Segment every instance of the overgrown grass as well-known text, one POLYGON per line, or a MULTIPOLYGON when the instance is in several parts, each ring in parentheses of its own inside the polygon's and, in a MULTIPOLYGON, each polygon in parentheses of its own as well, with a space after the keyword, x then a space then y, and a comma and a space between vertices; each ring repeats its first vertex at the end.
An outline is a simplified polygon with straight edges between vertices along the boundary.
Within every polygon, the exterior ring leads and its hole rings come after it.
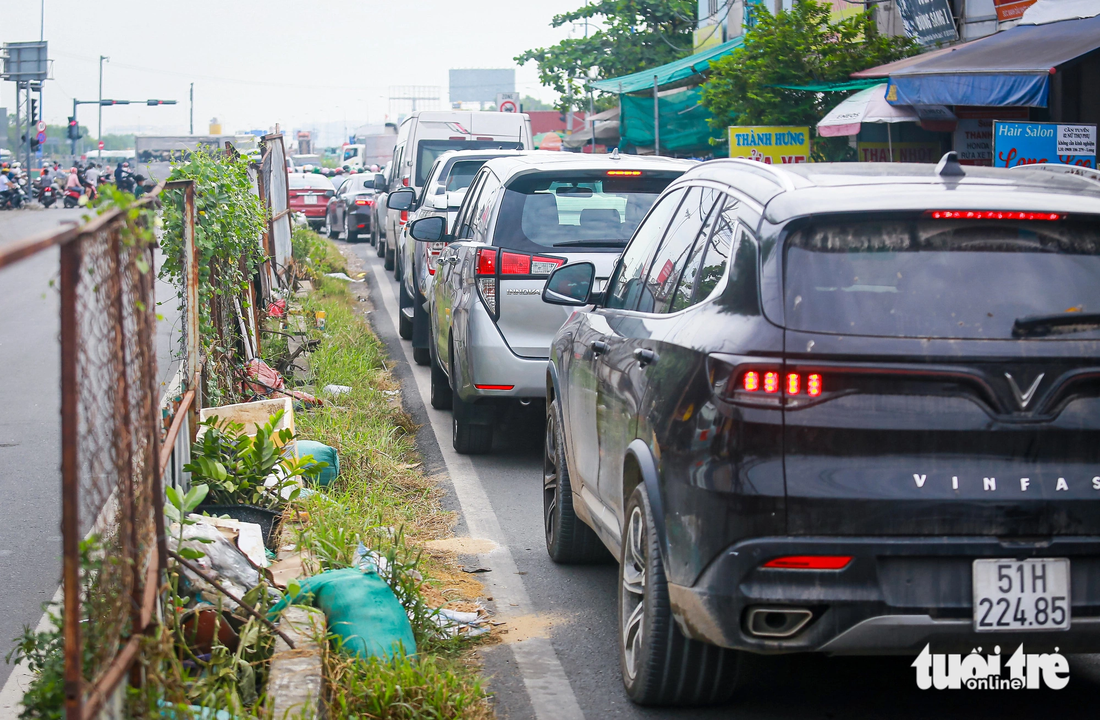
POLYGON ((349 393, 326 398, 326 406, 296 416, 298 436, 331 444, 340 454, 341 476, 323 492, 298 500, 293 509, 303 521, 292 527, 308 573, 357 565, 359 542, 386 558, 387 571, 382 571, 410 615, 418 646, 417 659, 397 658, 390 662, 362 661, 329 650, 326 659, 329 716, 336 717, 419 718, 491 718, 475 665, 469 660, 470 641, 440 638, 434 630, 434 607, 446 601, 452 585, 471 582, 439 559, 420 553, 423 542, 449 535, 455 519, 439 506, 441 491, 424 475, 415 445, 415 425, 398 403, 398 384, 390 373, 383 345, 356 311, 357 300, 349 291, 345 282, 316 275, 314 292, 304 303, 307 316, 321 309, 327 314, 322 346, 310 356, 312 385, 319 389, 328 384, 350 386, 349 393))

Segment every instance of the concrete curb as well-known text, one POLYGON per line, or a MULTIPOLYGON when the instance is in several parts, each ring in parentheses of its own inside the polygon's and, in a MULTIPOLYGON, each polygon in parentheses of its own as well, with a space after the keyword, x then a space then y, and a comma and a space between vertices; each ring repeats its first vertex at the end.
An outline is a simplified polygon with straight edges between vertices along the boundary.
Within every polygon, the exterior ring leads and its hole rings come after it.
POLYGON ((291 649, 282 638, 277 637, 267 687, 268 704, 273 720, 304 720, 323 717, 322 689, 323 685, 323 646, 326 628, 325 615, 318 609, 292 605, 287 607, 278 626, 294 641, 295 648, 291 649))

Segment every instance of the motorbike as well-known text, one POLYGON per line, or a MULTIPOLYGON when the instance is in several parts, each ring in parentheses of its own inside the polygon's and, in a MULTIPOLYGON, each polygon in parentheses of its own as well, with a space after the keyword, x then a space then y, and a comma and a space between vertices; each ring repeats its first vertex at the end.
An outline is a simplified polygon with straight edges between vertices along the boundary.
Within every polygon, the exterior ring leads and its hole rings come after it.
POLYGON ((47 183, 42 185, 35 190, 35 199, 46 208, 51 207, 57 200, 60 194, 60 189, 51 183, 47 183))
POLYGON ((26 201, 26 194, 20 185, 12 185, 7 193, 0 197, 0 210, 7 209, 19 209, 23 207, 26 201))
POLYGON ((66 208, 74 208, 82 204, 81 200, 85 197, 83 191, 83 187, 76 187, 72 188, 67 188, 64 190, 63 201, 63 206, 66 208))

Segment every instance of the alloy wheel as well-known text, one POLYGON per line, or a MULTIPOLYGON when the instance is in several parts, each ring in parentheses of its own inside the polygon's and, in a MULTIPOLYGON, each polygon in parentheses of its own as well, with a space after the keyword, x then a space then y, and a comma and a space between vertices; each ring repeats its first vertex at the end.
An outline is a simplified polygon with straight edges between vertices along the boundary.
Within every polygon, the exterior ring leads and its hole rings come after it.
POLYGON ((631 680, 637 675, 639 659, 642 655, 643 631, 645 620, 645 600, 648 539, 644 512, 640 506, 635 506, 632 511, 627 528, 627 536, 622 561, 622 587, 621 592, 622 644, 625 660, 625 669, 631 680))
POLYGON ((557 449, 557 420, 555 412, 550 412, 547 419, 544 455, 544 480, 543 484, 544 498, 544 525, 547 544, 551 547, 555 540, 555 529, 559 507, 559 492, 560 484, 557 449))

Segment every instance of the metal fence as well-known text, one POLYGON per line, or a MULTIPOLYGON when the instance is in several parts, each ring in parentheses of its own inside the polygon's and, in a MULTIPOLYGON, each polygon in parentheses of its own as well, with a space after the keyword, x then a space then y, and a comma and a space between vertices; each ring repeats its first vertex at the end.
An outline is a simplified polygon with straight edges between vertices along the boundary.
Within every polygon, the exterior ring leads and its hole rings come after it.
MULTIPOLYGON (((188 415, 198 404, 195 382, 200 360, 197 351, 197 272, 188 276, 184 317, 188 349, 178 375, 192 378, 181 399, 168 408, 169 423, 163 423, 156 357, 155 241, 145 213, 134 219, 124 210, 110 210, 84 225, 5 246, 0 252, 0 269, 55 247, 59 253, 61 436, 63 633, 65 661, 65 717, 70 720, 95 717, 127 677, 139 652, 141 636, 156 624, 157 596, 167 567, 163 507, 163 478, 174 477, 182 463, 174 455, 189 444, 188 415)), ((138 208, 155 209, 162 186, 137 202, 138 208)), ((189 181, 180 184, 190 209, 193 227, 194 189, 189 181)), ((193 228, 187 242, 192 260, 194 256, 193 228)))

